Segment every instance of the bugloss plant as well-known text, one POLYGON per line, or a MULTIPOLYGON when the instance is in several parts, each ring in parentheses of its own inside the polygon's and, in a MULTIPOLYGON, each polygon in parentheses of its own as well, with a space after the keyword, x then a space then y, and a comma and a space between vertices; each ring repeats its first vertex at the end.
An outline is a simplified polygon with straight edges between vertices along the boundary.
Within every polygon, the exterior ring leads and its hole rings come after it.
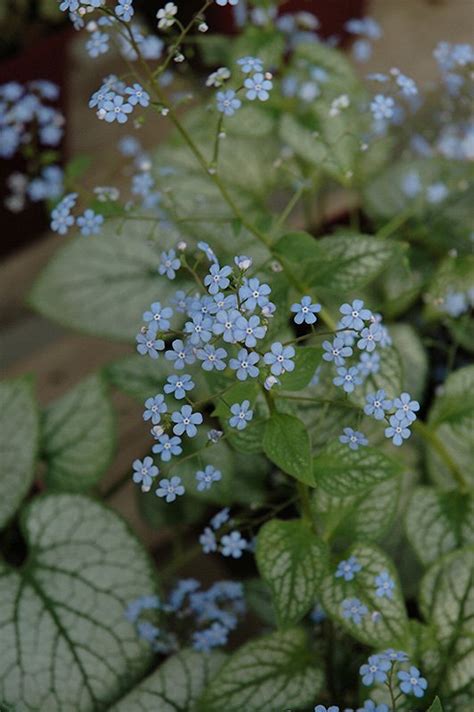
MULTIPOLYGON (((157 35, 144 30, 132 1, 66 0, 59 5, 83 34, 92 59, 115 48, 124 60, 123 76, 107 76, 88 102, 100 121, 138 130, 118 142, 131 184, 126 195, 117 184, 81 189, 84 160, 73 160, 51 189, 45 173, 14 182, 18 205, 26 194, 51 201, 51 229, 63 237, 76 227, 79 234, 56 255, 35 286, 30 300, 41 313, 84 332, 136 341, 136 354, 109 365, 39 413, 27 378, 1 384, 4 475, 0 511, 5 559, 0 568, 0 701, 19 710, 181 710, 189 712, 307 710, 319 712, 467 711, 473 691, 473 368, 467 362, 472 348, 473 271, 468 159, 473 157, 468 84, 474 57, 472 47, 441 43, 434 52, 442 73, 439 92, 426 95, 396 67, 362 81, 341 52, 317 36, 318 22, 310 13, 278 15, 275 4, 216 0, 216 6, 234 5, 243 33, 233 40, 206 36, 208 0, 188 25, 181 24, 179 6, 167 2, 156 14, 157 35), (105 490, 99 483, 114 451, 113 417, 107 386, 112 385, 144 402, 143 421, 150 430, 150 451, 137 454, 124 479, 105 490), (143 519, 156 528, 170 527, 177 552, 154 570, 145 552, 118 516, 98 501, 99 492, 107 499, 131 478, 143 519), (207 585, 194 578, 176 579, 183 565, 197 557, 216 557, 227 569, 226 578, 207 585), (170 121, 176 134, 150 154, 139 141, 139 128, 147 121, 170 121), (328 203, 335 188, 351 191, 350 215, 335 226, 327 226, 328 203), (196 51, 215 67, 207 78, 183 85, 182 73, 196 51), (24 505, 40 460, 47 493, 24 505), (21 531, 30 553, 21 567, 15 547, 21 531)), ((30 120, 51 138, 40 100, 45 88, 10 84, 2 87, 0 150, 5 157, 27 143, 30 120)), ((348 22, 356 60, 365 61, 382 30, 368 17, 348 22)), ((48 115, 59 137, 55 112, 48 115)))

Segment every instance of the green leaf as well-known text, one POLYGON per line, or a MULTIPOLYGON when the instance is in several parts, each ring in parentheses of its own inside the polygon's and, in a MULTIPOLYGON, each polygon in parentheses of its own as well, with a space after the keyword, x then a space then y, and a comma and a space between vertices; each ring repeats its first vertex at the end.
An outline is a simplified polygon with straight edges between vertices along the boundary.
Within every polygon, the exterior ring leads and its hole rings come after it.
POLYGON ((390 646, 402 645, 408 631, 408 621, 401 588, 396 569, 392 562, 383 551, 372 545, 357 544, 343 557, 355 556, 362 568, 350 582, 335 576, 336 567, 330 572, 321 585, 321 601, 324 608, 346 630, 355 638, 364 643, 378 648, 390 646), (369 609, 358 625, 350 619, 344 618, 342 604, 344 599, 357 598, 369 609), (376 596, 375 578, 383 571, 387 571, 395 583, 393 598, 376 596))
POLYGON ((413 327, 407 324, 395 324, 390 326, 389 330, 396 350, 400 358, 403 375, 403 388, 407 390, 415 399, 422 399, 428 374, 428 361, 426 352, 421 339, 413 327))
POLYGON ((27 493, 33 481, 34 469, 38 443, 38 415, 31 381, 26 378, 0 382, 0 460, 2 464, 2 474, 0 478, 0 529, 13 516, 21 502, 27 493))
POLYGON ((470 494, 462 494, 456 491, 447 492, 439 491, 432 487, 419 487, 413 493, 410 499, 406 516, 406 529, 408 538, 421 562, 426 566, 432 564, 443 555, 458 548, 474 543, 474 497, 470 494))
POLYGON ((30 552, 26 563, 19 571, 0 562, 0 634, 2 642, 0 653, 0 697, 23 710, 45 710, 59 712, 68 709, 87 712, 105 708, 127 690, 146 672, 152 657, 150 646, 138 638, 132 625, 125 619, 124 611, 129 602, 146 593, 155 593, 155 582, 150 563, 142 547, 117 515, 90 498, 80 495, 47 495, 33 501, 23 515, 23 530, 30 552))
POLYGON ((448 693, 455 693, 472 684, 472 671, 474 667, 474 548, 466 549, 449 554, 429 569, 422 581, 420 591, 420 607, 425 620, 435 627, 438 647, 445 662, 441 677, 443 689, 448 693))
POLYGON ((432 279, 428 289, 424 296, 424 300, 426 304, 426 317, 434 319, 452 320, 457 321, 448 316, 444 308, 444 303, 445 299, 449 293, 467 293, 474 283, 474 255, 466 255, 462 256, 449 256, 441 261, 432 279))
POLYGON ((311 530, 310 526, 301 520, 285 521, 275 519, 268 522, 260 529, 257 542, 256 557, 258 567, 261 575, 271 588, 278 620, 280 626, 287 626, 298 622, 314 604, 317 598, 318 586, 327 565, 327 552, 323 543, 311 530))
POLYGON ((160 228, 159 242, 152 242, 149 222, 127 221, 125 225, 119 220, 111 220, 106 223, 101 234, 86 238, 78 237, 59 250, 47 266, 34 286, 30 298, 32 306, 45 316, 66 326, 87 333, 115 339, 133 340, 140 327, 143 312, 153 302, 159 300, 166 302, 176 289, 176 283, 159 276, 156 270, 162 250, 174 245, 175 234, 160 228))
POLYGON ((158 361, 139 355, 133 355, 115 361, 107 366, 104 370, 104 374, 108 381, 118 389, 139 400, 143 401, 159 392, 162 388, 169 372, 169 367, 168 362, 158 359, 158 361))
POLYGON ((252 641, 242 646, 223 667, 208 688, 199 707, 199 712, 263 712, 280 712, 290 704, 296 709, 313 703, 323 684, 323 675, 313 664, 314 655, 308 649, 305 633, 298 629, 291 629, 252 641))
POLYGON ((389 457, 375 448, 369 447, 364 447, 357 450, 352 450, 346 445, 336 442, 332 442, 313 459, 313 470, 316 480, 329 494, 339 497, 344 497, 360 493, 369 489, 378 483, 394 476, 402 470, 399 462, 389 457))
POLYGON ((110 708, 110 712, 136 712, 140 710, 158 712, 193 712, 200 697, 207 686, 213 679, 225 660, 224 654, 220 653, 205 654, 185 649, 165 661, 159 668, 136 687, 124 698, 118 703, 110 708))
POLYGON ((88 489, 97 483, 110 463, 115 447, 115 429, 114 414, 103 381, 99 376, 92 375, 45 409, 42 426, 42 453, 47 463, 46 481, 49 487, 65 491, 82 491, 88 489))
POLYGON ((309 383, 313 377, 317 368, 321 361, 322 357, 322 349, 313 347, 300 347, 295 350, 295 358, 294 356, 295 367, 292 372, 287 372, 280 377, 281 384, 281 388, 286 391, 296 391, 304 389, 309 383))
POLYGON ((274 412, 266 424, 263 439, 263 449, 268 458, 281 469, 303 483, 314 485, 314 476, 312 470, 310 440, 305 426, 299 419, 293 416, 274 412))
POLYGON ((436 697, 432 704, 428 709, 427 712, 443 712, 443 707, 439 698, 440 697, 436 697))
POLYGON ((372 393, 380 389, 384 390, 388 398, 393 398, 399 396, 404 387, 403 367, 401 359, 397 349, 392 346, 388 346, 378 350, 380 356, 379 369, 376 373, 372 373, 366 378, 364 382, 351 396, 351 400, 362 406, 368 393, 372 393))

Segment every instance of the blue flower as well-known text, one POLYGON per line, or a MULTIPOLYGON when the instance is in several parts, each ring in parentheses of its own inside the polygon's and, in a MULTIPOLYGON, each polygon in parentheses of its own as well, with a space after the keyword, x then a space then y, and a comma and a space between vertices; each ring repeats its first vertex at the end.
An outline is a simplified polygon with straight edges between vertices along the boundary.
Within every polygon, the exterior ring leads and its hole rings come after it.
POLYGON ((343 430, 343 434, 339 436, 339 441, 344 444, 348 444, 351 450, 357 450, 360 445, 367 445, 368 441, 366 437, 360 431, 356 431, 349 427, 345 427, 343 430))
POLYGON ((129 103, 133 106, 139 105, 145 108, 149 105, 150 101, 150 96, 142 87, 139 83, 134 83, 132 86, 125 89, 125 93, 129 95, 128 99, 129 103))
POLYGON ((204 316, 200 313, 193 316, 191 321, 186 322, 184 328, 185 332, 190 335, 189 339, 191 344, 196 346, 209 341, 212 337, 212 321, 210 317, 204 316))
POLYGON ((185 493, 185 489, 181 483, 181 478, 177 476, 174 476, 169 479, 165 478, 159 481, 159 488, 155 492, 158 497, 164 498, 167 503, 175 501, 177 496, 181 496, 185 493))
POLYGON ((249 353, 246 349, 241 349, 238 354, 237 358, 231 359, 229 363, 231 369, 235 370, 238 380, 245 381, 248 377, 253 378, 257 378, 259 371, 255 364, 260 360, 259 354, 252 352, 249 353))
POLYGON ((397 651, 392 648, 388 648, 380 654, 388 659, 393 662, 407 662, 409 659, 408 655, 402 651, 397 651))
POLYGON ((161 393, 153 397, 148 398, 145 402, 145 410, 143 414, 143 419, 146 421, 151 420, 153 425, 160 423, 161 419, 161 414, 167 412, 167 406, 164 401, 164 397, 161 393))
POLYGON ((228 4, 232 6, 233 6, 237 5, 238 1, 239 0, 215 0, 216 4, 223 7, 224 6, 225 6, 228 4))
POLYGON ((396 79, 396 83, 399 87, 402 94, 407 97, 414 96, 418 95, 418 90, 415 81, 411 78, 399 73, 396 79))
POLYGON ((333 383, 337 386, 342 386, 344 391, 347 393, 352 393, 357 385, 361 385, 362 381, 357 367, 353 367, 347 368, 343 367, 339 367, 337 370, 338 376, 333 379, 333 383))
POLYGON ((152 448, 153 453, 160 455, 162 461, 169 462, 172 456, 178 456, 182 453, 181 438, 174 436, 170 437, 168 434, 163 434, 158 438, 158 442, 152 448))
POLYGON ((247 77, 244 81, 244 86, 246 90, 246 97, 251 101, 257 99, 261 101, 267 101, 269 97, 269 92, 273 86, 272 82, 268 79, 267 80, 262 72, 258 72, 251 77, 247 77))
POLYGON ((373 701, 369 699, 364 702, 364 706, 362 708, 358 708, 356 712, 390 712, 389 707, 385 703, 381 703, 377 704, 373 701))
POLYGON ((174 280, 176 276, 176 271, 180 269, 181 264, 179 259, 176 256, 175 250, 172 249, 167 252, 166 251, 162 252, 158 269, 159 275, 166 275, 169 280, 174 280))
POLYGON ((164 392, 167 394, 173 394, 176 399, 180 400, 186 397, 186 391, 189 391, 193 389, 195 385, 189 374, 177 375, 173 374, 167 378, 167 382, 164 386, 164 392))
POLYGON ((377 420, 383 420, 385 417, 385 413, 392 408, 392 401, 386 398, 385 390, 381 389, 366 396, 366 404, 364 407, 365 414, 372 417, 377 420))
POLYGON ((377 94, 372 101, 370 105, 370 109, 375 120, 378 121, 392 118, 394 114, 394 109, 395 103, 392 97, 388 97, 381 94, 377 94))
POLYGON ((204 470, 197 471, 195 476, 198 483, 197 486, 198 491, 210 489, 212 483, 221 480, 222 475, 220 471, 215 468, 211 465, 207 465, 204 470))
POLYGON ((391 662, 382 656, 377 655, 373 655, 368 658, 368 663, 361 666, 359 672, 362 677, 362 682, 365 686, 369 686, 375 683, 384 683, 388 678, 386 673, 391 667, 391 662))
POLYGON ((249 279, 244 279, 243 285, 239 288, 239 296, 243 306, 246 310, 251 311, 255 310, 256 306, 263 307, 268 304, 269 300, 268 297, 271 292, 271 289, 269 285, 265 283, 260 284, 259 278, 251 278, 249 279))
POLYGON ((118 0, 118 4, 115 8, 115 14, 121 19, 126 22, 129 22, 134 14, 133 0, 118 0))
POLYGON ((250 74, 253 72, 263 72, 263 64, 261 60, 257 58, 250 56, 245 56, 237 60, 237 64, 241 67, 242 72, 246 74, 250 74))
POLYGON ((151 457, 145 457, 143 461, 136 459, 133 463, 133 481, 138 484, 142 483, 142 488, 147 492, 151 487, 153 478, 157 476, 160 470, 154 465, 151 457))
POLYGON ((197 651, 202 652, 207 652, 216 647, 221 647, 227 643, 229 632, 227 628, 218 622, 214 622, 208 629, 194 632, 192 637, 193 641, 192 647, 197 651))
POLYGON ((180 436, 186 433, 190 438, 194 437, 197 433, 196 425, 200 425, 203 421, 203 416, 200 412, 193 413, 190 405, 184 405, 181 410, 173 413, 171 417, 174 423, 173 432, 176 435, 180 436))
POLYGON ((361 338, 358 340, 357 345, 360 350, 365 350, 370 353, 375 350, 377 343, 381 341, 383 333, 380 324, 373 323, 368 327, 363 328, 361 332, 361 338))
POLYGON ((221 551, 223 555, 227 557, 238 558, 242 557, 242 553, 247 547, 247 542, 241 535, 239 531, 233 531, 228 535, 224 535, 221 540, 221 551))
POLYGON ((409 170, 402 178, 401 183, 401 187, 404 194, 408 197, 413 198, 421 192, 422 186, 421 180, 419 174, 416 170, 409 170))
POLYGON ((196 360, 193 349, 190 345, 185 345, 182 340, 177 339, 172 342, 172 350, 166 351, 165 356, 166 359, 173 362, 175 369, 180 370, 184 368, 186 363, 187 365, 193 364, 196 360))
POLYGON ((343 366, 346 358, 350 357, 352 355, 353 351, 351 347, 344 344, 344 340, 340 337, 336 336, 332 343, 326 340, 322 344, 324 350, 323 359, 329 362, 333 360, 336 366, 343 366))
POLYGON ((156 332, 149 329, 144 333, 139 333, 136 338, 137 346, 137 351, 142 355, 148 354, 151 358, 156 359, 158 358, 158 352, 164 349, 165 345, 163 339, 156 339, 156 332))
POLYGON ((362 300, 356 299, 351 304, 345 303, 340 307, 340 311, 343 315, 341 322, 341 326, 359 331, 364 327, 364 321, 367 321, 371 318, 372 314, 370 310, 364 308, 364 303, 362 300))
POLYGON ((214 530, 218 530, 224 524, 229 520, 230 511, 228 507, 226 507, 218 512, 210 521, 211 526, 214 530))
POLYGON ((399 419, 394 415, 392 415, 389 420, 390 426, 385 429, 385 437, 392 439, 393 444, 396 446, 401 446, 404 439, 408 439, 412 433, 409 429, 410 423, 407 418, 399 419))
POLYGON ((209 274, 204 277, 204 284, 208 289, 209 293, 213 295, 217 294, 221 289, 225 289, 229 286, 230 282, 228 278, 232 273, 231 267, 225 266, 221 268, 218 264, 215 263, 210 266, 209 274))
POLYGON ((291 311, 295 313, 294 322, 297 324, 307 323, 305 324, 314 324, 317 320, 316 314, 321 310, 321 304, 312 303, 310 296, 303 296, 300 303, 296 303, 291 306, 291 311))
POLYGON ((207 526, 202 533, 199 538, 199 542, 201 545, 204 553, 206 554, 217 551, 217 543, 215 535, 213 531, 207 526))
POLYGON ((361 355, 358 367, 360 375, 364 378, 371 374, 374 374, 378 372, 380 368, 380 357, 379 353, 375 352, 370 353, 364 352, 361 355))
POLYGON ((260 317, 256 315, 253 315, 248 318, 240 316, 235 320, 234 337, 236 341, 243 341, 245 345, 250 348, 255 347, 258 339, 264 338, 266 331, 266 327, 260 324, 260 317))
POLYGON ((132 183, 131 192, 135 195, 139 195, 143 197, 147 197, 149 195, 155 184, 153 179, 149 172, 144 172, 136 174, 132 178, 132 183))
POLYGON ((156 327, 157 330, 164 331, 168 330, 170 326, 170 322, 169 320, 173 314, 173 310, 169 307, 162 307, 160 302, 155 302, 151 304, 150 309, 143 314, 143 318, 145 322, 149 322, 149 328, 156 327))
POLYGON ((122 96, 111 93, 106 96, 101 108, 104 112, 104 118, 106 122, 111 123, 115 121, 121 124, 125 123, 128 119, 128 114, 131 113, 133 108, 130 103, 124 102, 124 98, 122 96))
POLYGON ((349 581, 354 579, 356 573, 358 573, 362 568, 361 564, 360 564, 355 556, 351 556, 348 560, 341 561, 338 566, 335 575, 337 578, 342 577, 345 581, 349 581))
POLYGON ((271 351, 264 354, 264 362, 271 367, 270 370, 273 375, 278 376, 287 371, 290 372, 294 370, 295 366, 294 361, 292 360, 295 355, 295 349, 291 346, 285 346, 280 342, 276 342, 271 345, 271 351))
POLYGON ((241 106, 241 101, 237 97, 235 90, 227 90, 222 92, 218 92, 216 96, 217 110, 227 116, 233 116, 236 112, 241 106))
POLYGON ((240 316, 240 312, 236 309, 231 309, 227 310, 221 310, 217 312, 212 328, 214 335, 222 335, 223 339, 228 343, 234 343, 236 340, 234 332, 236 323, 240 316))
POLYGON ((395 583, 387 571, 383 571, 375 577, 376 592, 375 592, 377 597, 386 597, 392 600, 393 596, 393 591, 395 587, 395 583))
POLYGON ((400 687, 401 691, 405 694, 412 694, 419 698, 423 697, 428 686, 426 679, 422 677, 420 671, 415 667, 411 665, 409 672, 403 671, 398 672, 398 677, 401 682, 400 687))
POLYGON ((203 241, 199 241, 197 244, 197 248, 205 253, 208 260, 217 264, 218 262, 217 258, 214 252, 211 247, 207 243, 203 241))
POLYGON ((77 224, 79 227, 82 235, 88 236, 92 234, 98 234, 104 221, 104 217, 100 214, 96 214, 93 210, 87 209, 82 216, 77 217, 77 224))
POLYGON ((251 420, 253 416, 253 412, 250 408, 250 404, 249 400, 244 400, 241 404, 237 403, 233 404, 230 409, 232 416, 228 421, 230 426, 240 430, 244 429, 251 420))
POLYGON ((329 707, 324 706, 324 705, 319 704, 314 707, 314 712, 339 712, 339 707, 334 705, 329 706, 329 707))
POLYGON ((51 221, 50 226, 53 231, 59 233, 57 234, 65 235, 68 231, 71 226, 74 225, 75 221, 74 217, 68 212, 59 210, 57 208, 52 211, 51 216, 51 221))
POLYGON ((426 196, 429 203, 433 204, 437 204, 443 201, 447 196, 449 192, 447 187, 441 182, 437 182, 427 187, 426 192, 426 196))
POLYGON ((420 410, 420 404, 415 400, 411 400, 411 397, 408 393, 404 392, 399 397, 394 399, 393 406, 397 409, 395 415, 397 419, 401 420, 406 419, 410 423, 414 422, 417 416, 414 414, 420 410))
POLYGON ((224 360, 227 356, 226 350, 222 348, 215 348, 213 345, 207 344, 204 347, 197 350, 197 356, 202 362, 202 368, 206 371, 211 371, 214 369, 221 371, 225 369, 226 364, 224 360))
POLYGON ((343 618, 353 621, 357 625, 361 624, 362 619, 368 612, 368 608, 359 599, 355 598, 350 598, 342 600, 342 614, 343 618))
POLYGON ((94 31, 86 43, 86 49, 90 57, 96 58, 102 54, 106 54, 109 49, 109 36, 105 33, 98 31, 94 31))

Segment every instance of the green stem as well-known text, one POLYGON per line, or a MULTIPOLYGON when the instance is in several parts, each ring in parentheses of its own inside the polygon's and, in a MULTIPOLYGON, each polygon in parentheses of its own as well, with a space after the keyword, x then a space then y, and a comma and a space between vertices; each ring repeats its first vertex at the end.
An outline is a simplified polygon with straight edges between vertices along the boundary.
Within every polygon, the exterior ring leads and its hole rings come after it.
POLYGON ((461 492, 467 492, 469 489, 469 485, 465 478, 463 473, 446 448, 434 430, 421 421, 418 420, 413 423, 413 430, 419 434, 434 450, 450 471, 461 492))
POLYGON ((409 212, 405 211, 397 215, 393 218, 387 223, 379 230, 377 232, 375 236, 379 238, 384 239, 388 237, 398 230, 411 216, 411 211, 409 212))

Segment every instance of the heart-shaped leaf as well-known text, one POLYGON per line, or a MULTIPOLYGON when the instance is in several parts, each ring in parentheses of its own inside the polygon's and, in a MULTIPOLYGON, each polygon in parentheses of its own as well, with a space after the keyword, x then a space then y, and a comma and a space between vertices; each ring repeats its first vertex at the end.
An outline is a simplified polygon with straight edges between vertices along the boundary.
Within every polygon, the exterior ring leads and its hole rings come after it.
POLYGON ((296 417, 280 413, 273 413, 266 423, 263 440, 263 448, 267 457, 281 469, 302 482, 314 486, 314 478, 312 467, 310 443, 307 431, 303 423, 296 417))

